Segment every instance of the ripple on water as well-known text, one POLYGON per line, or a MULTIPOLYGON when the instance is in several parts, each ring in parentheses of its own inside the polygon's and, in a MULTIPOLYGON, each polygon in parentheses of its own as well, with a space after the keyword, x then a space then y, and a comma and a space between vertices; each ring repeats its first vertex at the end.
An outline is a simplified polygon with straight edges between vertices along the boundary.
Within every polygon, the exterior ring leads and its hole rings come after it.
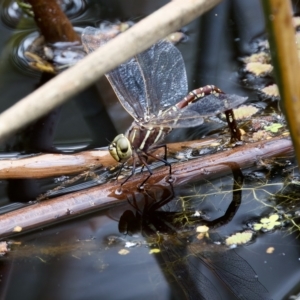
MULTIPOLYGON (((86 55, 82 46, 77 43, 57 43, 50 45, 46 45, 42 36, 37 31, 31 32, 26 32, 18 33, 11 37, 10 44, 12 48, 9 52, 10 54, 10 59, 13 65, 21 72, 31 76, 40 76, 41 72, 40 70, 36 70, 30 66, 34 61, 27 53, 29 52, 38 56, 42 61, 51 63, 58 70, 62 70, 67 67, 74 65, 78 61, 82 59, 86 55), (48 57, 49 49, 52 56, 48 57)), ((78 34, 81 34, 82 29, 78 27, 74 28, 78 34)))
MULTIPOLYGON (((0 10, 0 15, 3 22, 5 24, 9 27, 12 28, 26 29, 35 27, 35 24, 31 16, 21 9, 18 5, 16 1, 8 0, 4 1, 0 10)), ((80 16, 85 12, 86 8, 86 0, 62 0, 60 1, 62 9, 68 17, 68 18, 72 20, 80 16)))

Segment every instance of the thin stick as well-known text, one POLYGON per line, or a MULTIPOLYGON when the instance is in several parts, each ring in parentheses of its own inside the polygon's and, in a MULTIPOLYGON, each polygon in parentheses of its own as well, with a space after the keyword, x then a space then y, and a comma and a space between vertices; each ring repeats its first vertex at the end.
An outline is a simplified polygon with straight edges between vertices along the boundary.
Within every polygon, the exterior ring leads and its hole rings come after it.
MULTIPOLYGON (((75 174, 79 173, 100 167, 110 167, 116 165, 116 161, 111 156, 106 148, 97 150, 85 151, 73 154, 43 154, 22 158, 0 159, 0 179, 29 178, 42 178, 56 176, 75 174)), ((217 138, 207 138, 202 140, 168 144, 168 149, 169 153, 175 153, 178 151, 184 151, 184 149, 198 149, 204 147, 210 146, 210 144, 219 142, 217 138)), ((162 157, 164 153, 160 150, 156 150, 154 154, 162 157)))
MULTIPOLYGON (((33 229, 37 229, 41 226, 48 225, 98 210, 124 203, 128 196, 138 193, 137 187, 145 174, 134 175, 122 188, 124 192, 120 193, 116 193, 120 186, 116 181, 104 184, 100 186, 58 197, 54 199, 43 201, 15 211, 10 212, 0 216, 0 238, 11 236, 18 234, 18 231, 25 232, 33 229)), ((276 138, 259 142, 243 146, 227 151, 226 155, 219 153, 197 159, 173 165, 173 176, 174 182, 177 186, 192 180, 198 180, 209 179, 223 176, 233 171, 226 165, 231 162, 235 162, 241 169, 256 165, 258 159, 290 155, 293 153, 292 143, 289 139, 276 138)), ((168 176, 168 168, 162 167, 155 171, 148 182, 150 187, 156 185, 168 188, 169 184, 165 181, 168 176)))
POLYGON ((70 21, 64 13, 56 0, 47 0, 49 1, 41 0, 26 0, 30 4, 34 14, 34 18, 36 23, 38 27, 45 39, 46 43, 67 42, 80 42, 80 38, 75 31, 70 21))
POLYGON ((221 0, 178 0, 172 1, 108 43, 93 53, 89 55, 75 66, 67 70, 28 96, 23 99, 0 115, 0 140, 2 141, 10 135, 35 120, 44 115, 67 100, 69 98, 90 85, 106 73, 135 55, 145 50, 160 39, 185 25, 221 1, 221 0))
POLYGON ((299 74, 300 66, 295 39, 295 32, 292 20, 292 12, 291 1, 273 0, 264 0, 262 3, 264 8, 269 40, 271 51, 273 64, 275 71, 276 78, 284 108, 284 112, 288 122, 298 162, 298 165, 300 162, 300 83, 300 78, 299 74))

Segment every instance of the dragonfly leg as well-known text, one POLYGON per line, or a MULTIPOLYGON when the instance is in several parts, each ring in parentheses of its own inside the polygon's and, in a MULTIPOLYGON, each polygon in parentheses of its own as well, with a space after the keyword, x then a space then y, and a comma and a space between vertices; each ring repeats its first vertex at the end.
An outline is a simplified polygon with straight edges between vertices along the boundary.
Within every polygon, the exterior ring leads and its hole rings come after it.
POLYGON ((169 167, 169 174, 171 179, 172 175, 172 168, 171 164, 167 161, 166 153, 167 149, 167 146, 165 145, 161 145, 159 146, 151 149, 153 149, 163 147, 164 147, 165 151, 164 159, 157 157, 150 153, 146 152, 145 153, 146 155, 151 157, 155 159, 156 160, 163 162, 165 165, 169 167))
POLYGON ((241 204, 242 198, 242 190, 244 179, 244 177, 239 165, 237 163, 233 162, 229 162, 227 163, 221 163, 221 165, 223 164, 228 166, 231 170, 233 174, 233 181, 234 179, 232 190, 232 200, 227 209, 224 215, 216 219, 211 221, 209 220, 202 220, 202 224, 209 226, 211 229, 215 229, 219 227, 229 223, 233 218, 238 210, 241 204))
POLYGON ((164 162, 166 166, 170 166, 170 164, 167 160, 167 145, 165 144, 161 144, 163 145, 158 145, 151 147, 151 150, 159 149, 160 148, 164 148, 164 159, 161 159, 150 154, 151 153, 146 153, 147 155, 152 157, 157 160, 164 162))
MULTIPOLYGON (((140 184, 140 188, 146 183, 148 179, 152 176, 153 172, 149 165, 147 161, 149 156, 155 159, 156 160, 163 162, 165 165, 169 167, 169 174, 170 180, 172 177, 172 169, 171 165, 167 160, 167 145, 166 144, 162 145, 159 145, 151 148, 151 150, 164 147, 164 157, 163 159, 155 156, 152 154, 148 152, 142 151, 142 153, 139 153, 138 156, 140 161, 142 162, 143 166, 141 172, 145 166, 146 167, 149 173, 148 177, 140 184)), ((128 177, 124 183, 129 179, 128 177)), ((133 174, 130 175, 130 176, 131 177, 133 174)), ((135 170, 135 165, 134 168, 135 170)))
POLYGON ((130 205, 136 210, 137 210, 137 212, 141 213, 143 212, 139 209, 138 205, 137 200, 134 193, 132 193, 132 195, 133 201, 131 202, 129 197, 127 197, 127 200, 130 205))
POLYGON ((164 160, 167 161, 167 145, 165 144, 160 147, 164 147, 164 160))
POLYGON ((143 186, 148 180, 152 175, 153 173, 149 165, 148 164, 146 159, 142 154, 138 154, 138 156, 140 160, 147 169, 148 170, 149 174, 145 180, 139 185, 139 189, 142 189, 143 186))
POLYGON ((123 163, 122 163, 119 170, 118 171, 118 172, 116 176, 116 180, 118 180, 118 176, 119 177, 122 170, 123 169, 126 162, 125 162, 123 163))
MULTIPOLYGON (((140 172, 142 173, 144 169, 145 165, 146 164, 143 164, 140 172)), ((148 162, 148 156, 147 156, 143 158, 146 160, 144 161, 148 162)))
MULTIPOLYGON (((221 94, 225 94, 222 90, 217 87, 213 85, 208 85, 194 90, 189 93, 186 97, 176 104, 177 108, 181 109, 195 102, 196 102, 205 97, 212 94, 216 96, 217 97, 221 94)), ((229 110, 224 111, 229 129, 231 134, 231 140, 232 142, 241 140, 241 134, 234 116, 233 109, 229 109, 229 110)), ((222 101, 222 99, 219 100, 222 101)))
POLYGON ((233 110, 231 109, 224 112, 226 117, 226 119, 231 135, 231 142, 238 141, 242 140, 241 139, 241 133, 237 125, 236 119, 235 119, 233 110))
MULTIPOLYGON (((134 175, 136 167, 136 158, 134 155, 133 160, 132 171, 130 175, 121 183, 121 187, 122 186, 134 175)), ((117 178, 118 180, 118 176, 119 176, 122 169, 123 169, 124 165, 127 162, 123 163, 121 167, 119 172, 118 173, 117 178)))
MULTIPOLYGON (((164 148, 164 159, 161 159, 153 155, 150 154, 152 153, 144 152, 146 155, 145 159, 147 163, 148 159, 148 156, 150 156, 156 160, 161 161, 167 166, 171 167, 170 163, 167 160, 167 145, 165 144, 162 145, 158 145, 151 147, 151 150, 154 150, 160 148, 164 148)), ((142 172, 145 166, 144 163, 141 170, 141 172, 142 172)), ((171 174, 171 168, 170 170, 170 176, 171 174)))
MULTIPOLYGON (((147 207, 147 212, 153 212, 158 209, 160 208, 171 201, 174 197, 174 189, 172 184, 170 181, 170 192, 168 196, 167 192, 160 196, 161 200, 157 201, 156 200, 156 199, 152 197, 154 201, 147 207)), ((169 192, 166 188, 163 187, 163 189, 169 192)), ((146 192, 148 195, 147 191, 146 192)))

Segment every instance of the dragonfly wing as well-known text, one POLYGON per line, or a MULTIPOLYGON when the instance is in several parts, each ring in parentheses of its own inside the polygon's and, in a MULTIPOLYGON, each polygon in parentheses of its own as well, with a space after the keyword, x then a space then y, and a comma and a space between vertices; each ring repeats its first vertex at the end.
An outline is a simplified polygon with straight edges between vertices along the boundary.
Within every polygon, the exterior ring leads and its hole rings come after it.
POLYGON ((217 96, 213 94, 211 94, 187 106, 182 109, 178 109, 175 105, 161 112, 158 116, 154 118, 149 122, 149 126, 153 125, 176 128, 193 127, 203 124, 203 117, 215 115, 222 113, 227 110, 232 109, 244 103, 248 98, 246 97, 242 97, 232 94, 221 94, 217 96))
POLYGON ((83 31, 81 37, 82 43, 86 52, 90 53, 96 50, 100 47, 102 46, 117 35, 119 34, 119 30, 109 27, 111 28, 103 29, 99 29, 92 27, 86 27, 83 31))
POLYGON ((221 252, 208 252, 198 253, 192 252, 195 256, 199 257, 199 259, 207 264, 208 268, 212 270, 226 285, 239 299, 268 300, 270 295, 265 287, 258 279, 258 277, 253 269, 246 260, 241 257, 233 250, 228 250, 221 252))
POLYGON ((137 63, 135 59, 131 59, 117 68, 106 74, 106 78, 107 77, 119 100, 122 105, 134 119, 139 120, 144 118, 146 113, 145 109, 146 103, 145 85, 142 77, 137 63))
POLYGON ((145 83, 146 91, 146 108, 149 115, 157 115, 159 111, 176 104, 180 100, 187 95, 188 88, 185 67, 181 53, 174 45, 169 42, 161 40, 145 51, 136 56, 145 83))
POLYGON ((211 94, 191 104, 184 108, 184 110, 190 110, 198 112, 201 116, 209 116, 216 115, 230 109, 233 109, 244 103, 248 98, 247 97, 243 97, 232 94, 220 94, 217 96, 213 94, 211 94))
POLYGON ((169 240, 165 240, 161 243, 159 243, 159 247, 161 251, 162 257, 169 272, 174 278, 185 294, 187 299, 217 300, 222 299, 217 289, 214 285, 201 271, 203 267, 200 260, 199 262, 196 257, 190 255, 187 251, 188 246, 183 242, 179 238, 178 241, 169 240))
POLYGON ((204 120, 198 112, 196 111, 184 109, 179 109, 175 106, 172 107, 166 110, 159 116, 150 120, 148 127, 149 125, 149 127, 154 125, 166 127, 177 128, 194 127, 202 124, 204 120))
MULTIPOLYGON (((123 106, 134 119, 139 120, 145 117, 146 108, 146 92, 144 80, 137 62, 135 58, 129 60, 115 69, 108 73, 106 75, 119 100, 123 106)), ((82 36, 82 42, 85 48, 88 53, 95 51, 98 48, 102 46, 119 33, 119 31, 110 29, 110 30, 97 29, 92 27, 88 27, 84 29, 82 36)))

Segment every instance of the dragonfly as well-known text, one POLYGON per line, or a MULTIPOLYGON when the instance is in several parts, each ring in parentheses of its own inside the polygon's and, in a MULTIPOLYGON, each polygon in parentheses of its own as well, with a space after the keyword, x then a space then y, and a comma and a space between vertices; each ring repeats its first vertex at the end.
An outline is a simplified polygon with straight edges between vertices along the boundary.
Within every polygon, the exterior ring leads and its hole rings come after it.
MULTIPOLYGON (((212 116, 224 112, 231 130, 232 137, 240 138, 240 134, 235 121, 232 109, 245 102, 248 98, 230 94, 226 94, 220 89, 211 84, 188 93, 188 85, 184 61, 180 51, 171 43, 162 39, 148 49, 130 59, 113 70, 105 74, 121 104, 128 113, 133 117, 134 121, 126 133, 117 135, 108 147, 110 154, 117 162, 121 163, 121 167, 117 177, 129 159, 133 159, 132 173, 120 184, 124 184, 135 174, 136 162, 139 160, 149 173, 138 188, 142 188, 153 173, 147 162, 149 157, 162 162, 169 167, 169 179, 173 178, 171 165, 167 160, 167 145, 162 143, 165 137, 175 128, 181 128, 194 127, 200 125, 204 122, 204 117, 212 116), (156 148, 164 148, 164 158, 155 157, 152 153, 156 148)), ((82 33, 82 43, 87 53, 92 52, 106 43, 116 34, 107 33, 102 30, 87 26, 82 33)))

